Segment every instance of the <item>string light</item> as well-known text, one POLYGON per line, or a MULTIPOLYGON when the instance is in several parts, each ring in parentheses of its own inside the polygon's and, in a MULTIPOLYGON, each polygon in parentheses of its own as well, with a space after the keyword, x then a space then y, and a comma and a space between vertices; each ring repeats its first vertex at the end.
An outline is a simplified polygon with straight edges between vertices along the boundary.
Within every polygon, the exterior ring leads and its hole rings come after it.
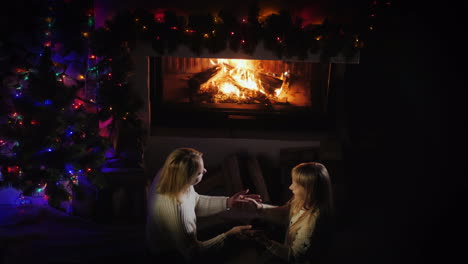
POLYGON ((88 26, 90 27, 94 26, 94 17, 89 17, 88 20, 88 26))

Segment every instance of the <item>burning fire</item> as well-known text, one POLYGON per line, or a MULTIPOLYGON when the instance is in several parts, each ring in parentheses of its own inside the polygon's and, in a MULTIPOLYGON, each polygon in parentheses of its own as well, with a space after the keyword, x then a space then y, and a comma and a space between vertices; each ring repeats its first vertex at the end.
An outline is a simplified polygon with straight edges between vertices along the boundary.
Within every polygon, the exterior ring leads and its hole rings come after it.
POLYGON ((269 103, 276 102, 281 96, 283 91, 289 87, 289 70, 280 74, 265 72, 259 61, 239 59, 222 59, 212 60, 209 62, 214 66, 202 73, 199 77, 201 85, 198 94, 210 94, 214 103, 269 103))

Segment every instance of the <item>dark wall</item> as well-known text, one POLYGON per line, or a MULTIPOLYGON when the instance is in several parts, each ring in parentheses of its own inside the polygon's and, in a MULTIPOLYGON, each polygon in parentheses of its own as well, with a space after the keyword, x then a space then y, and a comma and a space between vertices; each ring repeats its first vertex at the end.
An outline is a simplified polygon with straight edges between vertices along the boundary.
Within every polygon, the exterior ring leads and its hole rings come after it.
MULTIPOLYGON (((366 240, 355 239, 357 244, 366 243, 369 250, 361 255, 357 253, 351 256, 357 261, 368 263, 421 263, 431 261, 447 262, 456 258, 461 247, 454 240, 464 228, 460 228, 460 210, 459 199, 462 189, 459 184, 461 177, 450 173, 452 166, 456 166, 454 161, 449 163, 447 142, 449 138, 447 120, 444 116, 447 112, 449 89, 459 86, 459 68, 452 62, 460 60, 457 56, 449 57, 444 52, 451 48, 458 50, 448 39, 435 37, 453 34, 459 31, 439 25, 442 7, 435 5, 430 8, 426 5, 417 7, 399 6, 394 16, 383 20, 375 32, 367 35, 366 47, 361 51, 361 64, 350 66, 346 78, 348 86, 346 90, 350 135, 350 142, 345 152, 346 172, 350 174, 347 183, 350 194, 349 198, 348 229, 359 231, 366 240), (433 18, 438 13, 438 22, 433 18)), ((449 15, 450 25, 456 25, 457 14, 449 15)), ((353 259, 346 260, 354 263, 353 259)))

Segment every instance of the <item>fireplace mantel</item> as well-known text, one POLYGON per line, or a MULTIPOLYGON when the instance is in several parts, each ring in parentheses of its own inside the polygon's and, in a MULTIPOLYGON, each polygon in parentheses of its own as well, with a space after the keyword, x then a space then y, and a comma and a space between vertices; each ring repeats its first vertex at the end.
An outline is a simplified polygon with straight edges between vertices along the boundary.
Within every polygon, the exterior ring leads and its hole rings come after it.
MULTIPOLYGON (((320 53, 311 53, 309 52, 306 58, 302 59, 295 57, 284 57, 280 58, 270 50, 265 48, 262 42, 260 42, 254 52, 250 55, 240 51, 236 52, 230 49, 226 49, 217 53, 212 53, 206 50, 202 50, 201 54, 195 54, 187 45, 179 45, 175 51, 171 53, 160 54, 154 51, 150 45, 146 43, 141 42, 138 43, 136 53, 147 56, 167 56, 182 57, 205 58, 222 58, 243 59, 266 60, 278 60, 295 62, 293 61, 300 61, 318 63, 320 62, 320 53)), ((337 55, 329 58, 329 63, 338 64, 359 64, 360 54, 359 50, 351 56, 345 56, 340 53, 337 55)))

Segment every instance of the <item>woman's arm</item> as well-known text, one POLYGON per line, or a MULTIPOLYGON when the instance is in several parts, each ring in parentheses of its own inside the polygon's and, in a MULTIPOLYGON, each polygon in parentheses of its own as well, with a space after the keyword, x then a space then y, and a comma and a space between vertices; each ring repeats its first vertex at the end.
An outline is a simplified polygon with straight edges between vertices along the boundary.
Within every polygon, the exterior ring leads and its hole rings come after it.
POLYGON ((199 216, 207 216, 211 215, 227 210, 227 201, 229 197, 219 196, 213 196, 199 195, 191 186, 191 191, 192 191, 195 198, 196 203, 195 204, 195 211, 198 217, 199 216))
POLYGON ((179 207, 179 219, 180 223, 179 235, 178 235, 181 242, 177 243, 179 252, 182 252, 187 259, 191 259, 195 256, 206 253, 206 252, 215 251, 223 247, 227 235, 224 233, 215 236, 210 239, 202 241, 198 240, 197 236, 196 219, 192 213, 190 213, 190 210, 185 210, 179 207))

